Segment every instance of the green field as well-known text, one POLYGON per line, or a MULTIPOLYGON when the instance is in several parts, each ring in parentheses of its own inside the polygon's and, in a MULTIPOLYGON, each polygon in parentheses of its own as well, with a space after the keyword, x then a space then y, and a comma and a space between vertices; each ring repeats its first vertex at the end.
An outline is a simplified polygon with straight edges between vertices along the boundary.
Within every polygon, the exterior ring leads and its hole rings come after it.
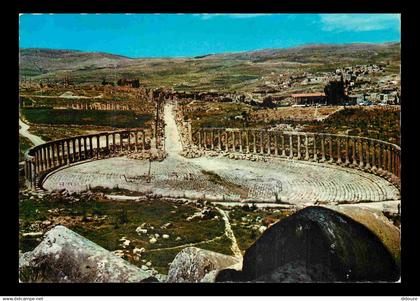
MULTIPOLYGON (((46 220, 50 220, 55 224, 61 224, 89 239, 108 250, 126 250, 128 255, 124 258, 136 265, 141 266, 145 262, 134 260, 132 251, 135 247, 140 248, 144 247, 147 251, 141 256, 142 260, 151 261, 155 269, 162 273, 167 273, 168 265, 178 253, 183 249, 182 245, 190 243, 198 243, 197 246, 231 255, 229 244, 224 237, 224 223, 221 218, 217 219, 208 218, 189 221, 185 219, 201 209, 194 205, 171 202, 166 200, 152 199, 140 202, 128 201, 112 201, 96 196, 90 199, 78 194, 79 201, 72 203, 58 197, 47 197, 37 200, 31 200, 26 196, 21 195, 19 205, 19 225, 20 233, 30 232, 43 229, 41 223, 46 220), (120 240, 123 236, 129 239, 131 243, 127 248, 122 247, 120 240), (143 227, 148 230, 147 234, 138 234, 135 229, 145 223, 143 227), (158 233, 160 237, 155 244, 149 243, 150 236, 158 233), (162 239, 163 234, 169 235, 169 239, 162 239), (213 242, 206 242, 217 237, 221 237, 213 242), (166 228, 161 226, 170 223, 166 228)), ((32 250, 39 243, 37 239, 20 236, 19 247, 24 252, 32 250)), ((212 209, 214 215, 217 215, 217 211, 212 209)))
POLYGON ((110 111, 88 110, 74 110, 70 109, 56 110, 49 108, 22 108, 22 113, 26 119, 31 123, 36 124, 65 125, 84 125, 107 126, 119 128, 130 128, 143 127, 147 121, 151 120, 152 116, 150 115, 139 115, 132 111, 110 111))

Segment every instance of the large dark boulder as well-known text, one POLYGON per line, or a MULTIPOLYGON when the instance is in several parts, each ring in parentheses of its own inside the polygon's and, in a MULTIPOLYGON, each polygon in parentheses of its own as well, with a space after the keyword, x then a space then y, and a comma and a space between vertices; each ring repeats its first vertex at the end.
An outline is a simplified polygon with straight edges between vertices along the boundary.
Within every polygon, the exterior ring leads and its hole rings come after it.
POLYGON ((216 277, 216 281, 229 281, 240 282, 244 281, 281 282, 343 282, 352 281, 397 281, 400 275, 398 265, 390 252, 373 232, 360 223, 347 216, 327 208, 319 207, 307 207, 273 225, 264 232, 251 247, 247 249, 244 255, 242 272, 229 269, 221 271, 216 277))

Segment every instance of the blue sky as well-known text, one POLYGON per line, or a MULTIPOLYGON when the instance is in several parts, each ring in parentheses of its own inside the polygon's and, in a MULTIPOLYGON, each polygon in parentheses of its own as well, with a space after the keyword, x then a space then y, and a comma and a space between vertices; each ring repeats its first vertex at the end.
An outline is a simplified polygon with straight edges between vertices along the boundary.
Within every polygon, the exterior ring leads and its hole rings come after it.
POLYGON ((400 41, 400 16, 396 14, 22 14, 20 18, 20 48, 42 48, 65 49, 100 52, 105 52, 133 57, 172 57, 191 56, 215 53, 245 51, 269 48, 282 48, 308 44, 331 43, 335 44, 361 42, 376 43, 400 41))

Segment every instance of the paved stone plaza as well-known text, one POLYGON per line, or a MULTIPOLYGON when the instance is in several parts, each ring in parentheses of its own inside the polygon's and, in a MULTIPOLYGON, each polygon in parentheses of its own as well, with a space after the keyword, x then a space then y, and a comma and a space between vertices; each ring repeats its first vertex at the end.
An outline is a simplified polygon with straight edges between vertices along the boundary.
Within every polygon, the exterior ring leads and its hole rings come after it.
POLYGON ((179 155, 182 148, 171 105, 165 105, 165 126, 167 158, 161 162, 152 162, 149 175, 149 161, 130 159, 126 157, 119 157, 89 162, 68 167, 52 173, 45 179, 43 187, 49 190, 60 189, 64 188, 72 192, 85 190, 94 187, 121 188, 148 193, 160 194, 164 196, 195 198, 204 198, 212 200, 223 200, 227 201, 244 200, 262 202, 275 202, 276 199, 287 203, 304 205, 319 202, 363 202, 400 200, 399 190, 387 181, 381 177, 354 169, 319 163, 278 158, 271 158, 266 162, 262 161, 254 162, 246 160, 233 160, 221 156, 215 157, 186 158, 179 155), (217 181, 210 175, 216 175, 217 181))

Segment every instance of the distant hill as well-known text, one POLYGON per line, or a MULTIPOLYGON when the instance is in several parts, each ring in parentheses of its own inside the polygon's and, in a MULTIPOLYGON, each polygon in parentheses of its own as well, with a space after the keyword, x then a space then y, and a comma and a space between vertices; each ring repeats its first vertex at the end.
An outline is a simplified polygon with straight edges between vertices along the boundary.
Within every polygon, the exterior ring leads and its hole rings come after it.
POLYGON ((54 71, 61 70, 72 70, 94 68, 119 67, 129 63, 132 59, 122 56, 105 53, 83 52, 75 50, 60 50, 46 49, 29 48, 25 49, 21 49, 19 60, 21 74, 27 76, 34 76, 48 73, 54 71))
POLYGON ((372 64, 385 63, 389 66, 387 70, 392 74, 399 73, 400 59, 400 43, 386 43, 382 44, 309 45, 294 48, 274 49, 268 49, 235 53, 207 54, 184 58, 131 58, 112 54, 66 50, 38 49, 20 49, 20 76, 37 80, 59 80, 66 77, 79 84, 100 83, 104 79, 115 82, 118 78, 125 77, 139 78, 142 85, 153 87, 166 86, 173 87, 178 90, 240 90, 251 91, 257 86, 265 82, 264 77, 279 73, 320 72, 332 71, 340 67, 359 64, 372 64))
POLYGON ((250 60, 255 61, 259 60, 282 59, 305 61, 313 61, 314 55, 319 61, 324 61, 327 59, 327 55, 337 56, 350 58, 356 55, 362 55, 366 57, 370 55, 374 55, 387 51, 399 53, 400 49, 400 43, 386 43, 380 44, 358 43, 354 43, 352 44, 342 44, 337 45, 329 44, 307 45, 290 48, 283 48, 265 49, 254 51, 250 51, 234 53, 227 53, 210 55, 206 58, 220 58, 227 59, 250 60))

